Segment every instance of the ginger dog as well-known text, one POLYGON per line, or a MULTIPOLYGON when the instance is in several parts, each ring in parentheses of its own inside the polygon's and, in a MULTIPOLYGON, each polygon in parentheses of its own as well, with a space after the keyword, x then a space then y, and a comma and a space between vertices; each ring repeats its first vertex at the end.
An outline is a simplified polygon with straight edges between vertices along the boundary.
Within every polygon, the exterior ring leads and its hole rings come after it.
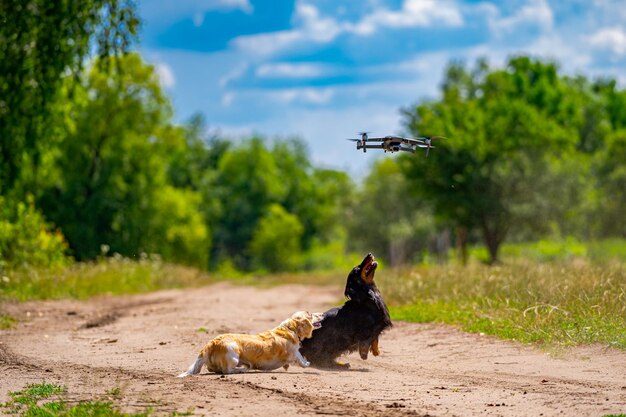
POLYGON ((322 314, 300 311, 295 313, 275 328, 255 335, 241 334, 225 334, 217 336, 204 347, 195 361, 186 372, 177 376, 180 378, 199 373, 205 364, 208 371, 225 374, 244 372, 249 369, 272 370, 282 367, 287 370, 289 365, 296 362, 302 367, 306 367, 310 364, 299 351, 301 341, 312 336, 314 329, 321 327, 322 314))

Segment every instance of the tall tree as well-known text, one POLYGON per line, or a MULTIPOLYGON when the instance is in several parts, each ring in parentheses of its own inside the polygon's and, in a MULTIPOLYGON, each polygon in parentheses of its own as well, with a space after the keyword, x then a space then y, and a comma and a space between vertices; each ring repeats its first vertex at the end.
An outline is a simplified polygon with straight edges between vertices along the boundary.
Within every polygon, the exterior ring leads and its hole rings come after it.
POLYGON ((609 136, 607 146, 603 151, 599 152, 594 164, 597 175, 597 194, 596 222, 599 228, 600 236, 605 237, 617 237, 626 238, 626 216, 624 215, 626 208, 626 129, 620 129, 609 136))
POLYGON ((303 249, 307 250, 315 243, 326 243, 336 237, 337 228, 343 223, 342 210, 347 205, 352 185, 348 176, 344 173, 314 167, 309 158, 308 151, 304 143, 297 139, 276 141, 272 149, 272 153, 276 162, 281 180, 286 188, 286 192, 281 203, 288 212, 296 215, 302 223, 304 228, 301 245, 303 249))
POLYGON ((405 158, 404 168, 407 175, 420 179, 415 190, 434 201, 436 213, 463 230, 478 230, 488 250, 491 262, 497 262, 499 248, 512 227, 530 220, 540 212, 546 189, 553 189, 548 172, 551 159, 573 153, 577 142, 577 125, 569 121, 579 112, 575 101, 570 100, 568 87, 558 75, 556 65, 522 57, 510 59, 505 69, 491 70, 481 61, 471 73, 461 65, 453 64, 448 69, 444 83, 441 100, 422 104, 405 112, 408 128, 416 135, 444 135, 450 139, 441 143, 441 148, 431 153, 429 158, 405 158))
POLYGON ((286 188, 273 155, 260 138, 252 138, 245 142, 224 152, 219 160, 216 174, 212 182, 206 184, 208 199, 219 201, 219 205, 214 222, 214 238, 212 262, 228 259, 234 260, 236 266, 243 269, 249 269, 251 265, 248 247, 258 222, 264 215, 271 204, 280 204, 286 193, 286 188))
POLYGON ((294 270, 299 267, 301 252, 301 239, 303 228, 297 216, 289 213, 279 204, 272 204, 267 209, 255 228, 249 247, 253 265, 257 268, 266 269, 272 272, 294 270))
POLYGON ((348 241, 351 250, 371 251, 394 267, 410 261, 417 261, 421 253, 428 245, 428 239, 434 230, 434 223, 430 207, 420 199, 410 198, 409 191, 414 183, 421 180, 417 178, 408 178, 404 176, 396 159, 386 158, 376 163, 362 185, 353 208, 354 212, 349 223, 352 238, 348 241))
POLYGON ((138 21, 133 0, 61 0, 57 1, 39 0, 3 0, 0 4, 0 167, 0 195, 14 190, 19 194, 26 192, 37 192, 40 168, 44 156, 58 138, 58 132, 53 123, 53 107, 62 84, 63 75, 69 72, 78 74, 87 56, 96 48, 99 55, 104 56, 125 52, 136 35, 138 21))
POLYGON ((108 245, 111 251, 128 256, 135 256, 142 252, 164 254, 166 259, 205 266, 210 240, 200 212, 200 195, 194 190, 179 190, 167 185, 170 151, 184 145, 184 131, 171 125, 171 105, 164 95, 153 67, 143 63, 139 55, 129 54, 118 58, 104 58, 114 60, 109 66, 94 64, 88 73, 74 89, 68 133, 61 143, 57 174, 53 183, 41 199, 41 205, 48 217, 64 231, 74 255, 79 259, 89 259, 98 255, 102 244, 108 245), (194 248, 186 254, 181 254, 181 248, 194 248))

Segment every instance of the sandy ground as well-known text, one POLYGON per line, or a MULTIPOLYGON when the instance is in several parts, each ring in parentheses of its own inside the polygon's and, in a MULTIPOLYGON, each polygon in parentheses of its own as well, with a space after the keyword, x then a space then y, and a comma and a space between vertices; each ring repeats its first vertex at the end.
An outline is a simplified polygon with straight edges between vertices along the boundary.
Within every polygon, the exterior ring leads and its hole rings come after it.
POLYGON ((51 382, 67 386, 72 400, 113 398, 125 411, 136 411, 152 406, 157 414, 191 411, 196 415, 315 415, 522 416, 599 416, 626 412, 626 353, 599 347, 570 350, 555 357, 537 349, 474 334, 468 334, 447 326, 394 323, 394 328, 381 336, 381 356, 362 361, 356 353, 345 358, 353 367, 348 371, 330 371, 292 367, 287 371, 259 372, 226 376, 208 374, 205 368, 200 375, 181 379, 173 377, 189 366, 199 350, 211 337, 223 332, 259 332, 273 327, 296 310, 322 311, 339 302, 342 290, 334 287, 283 286, 270 289, 249 288, 222 283, 199 289, 163 291, 146 295, 96 298, 89 301, 56 301, 3 305, 3 309, 21 320, 16 329, 0 332, 0 403, 7 400, 9 391, 21 389, 28 383, 51 382), (114 389, 120 393, 114 396, 107 395, 114 389))

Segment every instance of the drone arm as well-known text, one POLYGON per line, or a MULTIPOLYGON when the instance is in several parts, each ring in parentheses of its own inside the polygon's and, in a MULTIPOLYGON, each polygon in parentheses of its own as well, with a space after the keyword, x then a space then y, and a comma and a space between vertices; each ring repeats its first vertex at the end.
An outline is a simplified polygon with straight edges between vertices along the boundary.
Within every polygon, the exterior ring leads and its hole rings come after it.
POLYGON ((405 143, 413 145, 424 145, 427 143, 423 140, 421 139, 405 138, 401 138, 402 142, 405 143))

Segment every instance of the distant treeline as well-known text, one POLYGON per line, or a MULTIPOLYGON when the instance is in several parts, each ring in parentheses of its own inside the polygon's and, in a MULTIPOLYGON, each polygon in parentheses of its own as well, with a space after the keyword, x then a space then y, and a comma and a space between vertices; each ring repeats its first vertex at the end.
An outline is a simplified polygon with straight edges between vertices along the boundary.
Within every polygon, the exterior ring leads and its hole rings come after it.
POLYGON ((255 137, 233 141, 211 133, 199 115, 183 125, 173 123, 171 102, 163 92, 153 67, 129 50, 137 25, 133 2, 86 0, 78 12, 71 2, 61 6, 40 0, 37 7, 0 6, 1 12, 12 17, 0 29, 0 270, 29 265, 52 265, 67 262, 66 254, 82 261, 116 253, 131 258, 156 253, 166 260, 210 269, 225 268, 275 271, 340 267, 347 251, 372 251, 393 265, 420 260, 427 256, 445 260, 450 246, 456 244, 463 255, 469 242, 483 242, 493 263, 503 242, 571 237, 583 240, 626 236, 626 93, 612 80, 560 75, 556 64, 522 56, 511 58, 504 68, 491 68, 480 59, 472 69, 456 62, 449 65, 444 75, 441 98, 403 109, 408 134, 447 136, 427 159, 421 154, 381 159, 361 184, 356 184, 346 173, 313 166, 303 142, 296 139, 269 140, 255 137), (85 56, 97 47, 100 56, 85 65, 85 56))

